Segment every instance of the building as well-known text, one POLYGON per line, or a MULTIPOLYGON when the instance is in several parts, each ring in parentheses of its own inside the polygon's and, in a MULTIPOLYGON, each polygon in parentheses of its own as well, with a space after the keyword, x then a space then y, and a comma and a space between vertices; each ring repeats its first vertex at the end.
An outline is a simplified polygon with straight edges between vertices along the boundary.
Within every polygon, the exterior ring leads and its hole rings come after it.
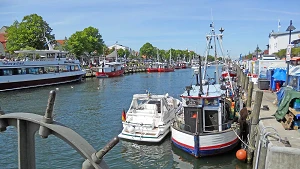
POLYGON ((109 49, 112 49, 113 48, 117 50, 120 49, 126 50, 126 49, 130 51, 131 49, 128 47, 121 45, 117 43, 113 44, 115 45, 108 46, 109 49))
MULTIPOLYGON (((275 33, 273 30, 269 35, 269 54, 271 55, 277 52, 282 49, 286 49, 288 45, 289 41, 289 32, 279 33, 275 33)), ((300 38, 300 31, 293 31, 291 34, 291 42, 300 38)))

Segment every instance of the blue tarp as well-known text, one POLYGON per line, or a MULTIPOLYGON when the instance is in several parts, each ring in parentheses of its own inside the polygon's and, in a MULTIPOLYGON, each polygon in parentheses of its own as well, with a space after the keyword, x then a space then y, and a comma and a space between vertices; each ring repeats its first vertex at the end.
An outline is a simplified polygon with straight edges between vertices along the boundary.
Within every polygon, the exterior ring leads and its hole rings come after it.
POLYGON ((272 77, 273 77, 275 81, 285 81, 286 79, 286 70, 280 69, 275 69, 274 73, 272 77))
POLYGON ((274 70, 274 74, 273 74, 271 79, 270 81, 270 85, 272 90, 275 91, 276 87, 276 82, 278 81, 282 82, 282 83, 286 81, 286 70, 280 69, 281 68, 277 68, 274 70))

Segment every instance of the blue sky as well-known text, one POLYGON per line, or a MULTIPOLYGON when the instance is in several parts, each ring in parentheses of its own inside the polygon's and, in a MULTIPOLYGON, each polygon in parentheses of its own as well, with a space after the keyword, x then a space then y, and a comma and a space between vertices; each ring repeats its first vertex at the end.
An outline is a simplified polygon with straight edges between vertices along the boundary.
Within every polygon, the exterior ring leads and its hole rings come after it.
POLYGON ((280 31, 285 31, 288 26, 290 20, 293 20, 293 25, 300 30, 300 0, 294 0, 285 1, 281 0, 274 0, 270 1, 264 0, 25 0, 1 0, 0 11, 0 25, 11 25, 14 20, 22 21, 23 16, 35 13, 41 16, 50 25, 57 39, 62 39, 66 36, 68 37, 76 31, 82 30, 86 27, 91 26, 98 28, 106 44, 111 45, 117 41, 121 44, 132 48, 137 51, 144 43, 149 42, 158 48, 165 49, 173 48, 178 49, 186 49, 193 50, 202 55, 204 52, 206 43, 205 36, 209 31, 209 25, 211 22, 211 10, 216 29, 222 27, 225 29, 223 42, 225 51, 229 51, 231 57, 238 57, 240 53, 246 54, 250 51, 253 52, 258 44, 261 49, 265 49, 268 42, 268 35, 272 30, 277 31, 278 19, 280 19, 281 25, 280 31))

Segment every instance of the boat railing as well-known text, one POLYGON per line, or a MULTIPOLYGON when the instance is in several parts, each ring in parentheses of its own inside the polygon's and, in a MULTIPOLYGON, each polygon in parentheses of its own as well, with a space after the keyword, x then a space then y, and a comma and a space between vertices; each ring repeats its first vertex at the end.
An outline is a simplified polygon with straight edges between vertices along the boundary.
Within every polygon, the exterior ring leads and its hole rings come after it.
MULTIPOLYGON (((211 127, 217 127, 222 126, 223 130, 225 130, 230 129, 233 122, 226 122, 228 123, 224 123, 216 125, 205 125, 204 127, 205 129, 211 127)), ((204 130, 207 132, 209 132, 209 130, 204 130)), ((215 131, 210 131, 213 132, 215 131)))

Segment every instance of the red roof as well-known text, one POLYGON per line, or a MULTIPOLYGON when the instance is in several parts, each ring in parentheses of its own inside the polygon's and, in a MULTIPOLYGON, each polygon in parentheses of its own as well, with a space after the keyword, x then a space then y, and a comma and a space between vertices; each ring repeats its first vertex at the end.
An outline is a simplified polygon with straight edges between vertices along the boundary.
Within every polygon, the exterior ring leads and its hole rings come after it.
POLYGON ((58 44, 59 43, 61 45, 63 45, 65 42, 65 40, 56 40, 58 44))
POLYGON ((0 33, 0 43, 2 43, 4 48, 6 47, 6 40, 5 33, 0 33))

